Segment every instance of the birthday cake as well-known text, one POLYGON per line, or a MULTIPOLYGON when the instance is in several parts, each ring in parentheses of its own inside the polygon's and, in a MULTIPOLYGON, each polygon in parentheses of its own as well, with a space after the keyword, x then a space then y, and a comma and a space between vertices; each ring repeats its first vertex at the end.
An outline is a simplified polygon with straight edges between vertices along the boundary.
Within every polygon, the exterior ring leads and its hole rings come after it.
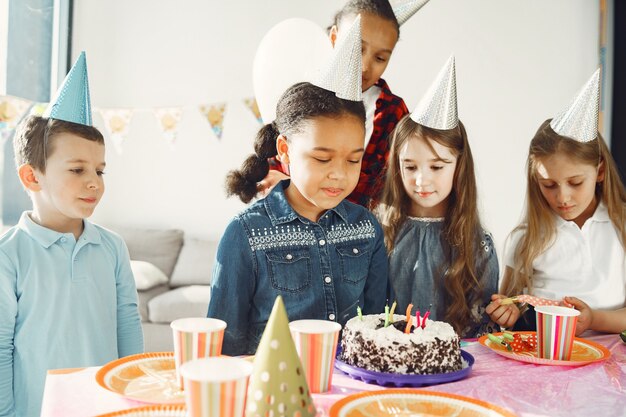
POLYGON ((407 323, 404 316, 398 315, 393 315, 389 325, 385 328, 385 314, 352 317, 346 324, 343 331, 341 345, 341 360, 345 363, 372 371, 405 374, 436 374, 457 371, 462 368, 460 341, 452 326, 444 322, 429 320, 423 327, 411 325, 410 333, 405 333, 407 323))

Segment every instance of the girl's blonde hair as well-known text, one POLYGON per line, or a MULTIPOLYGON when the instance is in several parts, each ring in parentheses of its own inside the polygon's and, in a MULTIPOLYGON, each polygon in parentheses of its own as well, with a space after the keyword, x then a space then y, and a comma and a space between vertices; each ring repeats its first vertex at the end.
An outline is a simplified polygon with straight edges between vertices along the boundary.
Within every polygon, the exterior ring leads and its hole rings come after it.
POLYGON ((527 187, 525 216, 521 223, 513 231, 523 231, 523 235, 515 249, 513 274, 501 290, 504 294, 511 295, 521 294, 525 287, 531 293, 533 286, 533 262, 555 239, 555 215, 541 192, 536 173, 538 162, 558 153, 566 156, 579 163, 598 167, 604 162, 604 180, 597 183, 595 193, 597 199, 606 205, 610 219, 617 230, 622 246, 626 244, 626 194, 614 161, 605 142, 600 134, 592 141, 584 143, 557 134, 550 126, 551 119, 547 119, 540 127, 531 142, 527 162, 527 187))
POLYGON ((457 158, 451 193, 448 197, 449 202, 444 222, 444 232, 442 238, 449 246, 448 260, 447 271, 442 269, 442 279, 447 299, 445 318, 459 334, 466 327, 471 316, 470 306, 480 295, 480 281, 476 271, 476 255, 482 232, 477 206, 477 190, 472 156, 464 126, 460 121, 456 128, 449 130, 436 130, 421 125, 415 122, 407 115, 398 123, 393 133, 383 196, 378 211, 385 234, 385 243, 389 251, 393 250, 397 234, 407 218, 407 214, 411 206, 411 201, 403 186, 399 156, 400 150, 410 140, 422 140, 436 153, 430 142, 431 140, 451 149, 457 158))

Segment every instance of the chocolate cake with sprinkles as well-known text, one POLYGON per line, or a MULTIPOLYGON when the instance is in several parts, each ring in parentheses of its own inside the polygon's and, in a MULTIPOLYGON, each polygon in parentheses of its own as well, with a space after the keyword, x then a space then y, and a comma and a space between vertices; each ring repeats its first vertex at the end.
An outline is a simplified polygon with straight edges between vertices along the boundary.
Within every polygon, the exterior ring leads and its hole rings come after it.
POLYGON ((393 315, 392 323, 385 327, 385 314, 352 317, 346 324, 343 331, 341 343, 341 360, 345 363, 372 371, 405 374, 436 374, 457 371, 462 368, 460 341, 452 326, 444 322, 429 320, 424 328, 411 326, 410 333, 405 333, 406 324, 405 317, 400 315, 393 315))

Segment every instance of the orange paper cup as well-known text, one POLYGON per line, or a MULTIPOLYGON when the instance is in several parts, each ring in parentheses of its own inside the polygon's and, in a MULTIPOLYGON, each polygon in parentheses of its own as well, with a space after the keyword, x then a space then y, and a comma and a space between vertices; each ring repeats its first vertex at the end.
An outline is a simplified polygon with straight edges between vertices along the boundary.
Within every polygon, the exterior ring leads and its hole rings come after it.
POLYGON ((341 325, 335 322, 320 320, 299 320, 288 323, 297 350, 301 360, 310 392, 315 393, 322 393, 330 390, 332 383, 332 376, 336 353, 339 332, 341 329, 341 325))
POLYGON ((184 379, 185 391, 185 398, 187 407, 188 417, 243 417, 245 412, 246 398, 249 378, 254 367, 250 362, 243 359, 230 357, 208 357, 187 362, 181 366, 181 373, 184 379))
POLYGON ((184 388, 183 380, 180 371, 181 365, 191 360, 221 355, 222 346, 224 331, 227 325, 224 321, 218 319, 208 318, 184 318, 173 321, 170 325, 173 331, 174 348, 177 379, 180 387, 184 388))
POLYGON ((576 323, 580 312, 572 308, 556 306, 536 306, 537 340, 538 357, 547 359, 558 360, 570 360, 575 334, 576 323))

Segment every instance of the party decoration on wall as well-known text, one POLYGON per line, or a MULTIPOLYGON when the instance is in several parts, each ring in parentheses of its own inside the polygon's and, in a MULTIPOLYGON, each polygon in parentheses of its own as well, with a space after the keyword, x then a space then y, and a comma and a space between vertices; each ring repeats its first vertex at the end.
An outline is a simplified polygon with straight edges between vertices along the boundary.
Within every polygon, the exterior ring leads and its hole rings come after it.
POLYGON ((166 140, 171 144, 175 142, 178 132, 178 128, 182 115, 182 108, 178 107, 174 107, 170 108, 156 108, 152 110, 157 120, 159 126, 166 140))
POLYGON ((276 105, 280 97, 287 88, 296 83, 310 80, 314 69, 327 60, 332 51, 332 45, 325 31, 315 23, 309 20, 301 18, 290 18, 277 24, 268 31, 261 41, 256 51, 253 63, 253 80, 254 92, 262 118, 264 123, 271 123, 275 118, 276 105))
POLYGON ((316 415, 316 411, 309 390, 303 368, 290 332, 287 314, 282 298, 278 295, 274 305, 254 358, 254 369, 249 381, 246 417, 269 416, 289 416, 312 417, 316 415))
POLYGON ((221 139, 223 131, 223 123, 226 110, 226 103, 214 103, 216 104, 200 105, 200 111, 206 118, 210 124, 216 136, 221 139))
POLYGON ((256 101, 255 97, 252 97, 243 99, 245 105, 252 113, 260 124, 263 124, 263 120, 260 113, 257 101, 256 101))
POLYGON ((99 109, 100 114, 101 114, 105 124, 105 126, 115 147, 119 153, 122 153, 122 145, 126 138, 128 133, 130 122, 134 112, 134 109, 99 109))
POLYGON ((32 102, 28 100, 12 96, 0 96, 0 139, 2 142, 8 138, 21 119, 27 114, 28 109, 32 106, 32 102))

